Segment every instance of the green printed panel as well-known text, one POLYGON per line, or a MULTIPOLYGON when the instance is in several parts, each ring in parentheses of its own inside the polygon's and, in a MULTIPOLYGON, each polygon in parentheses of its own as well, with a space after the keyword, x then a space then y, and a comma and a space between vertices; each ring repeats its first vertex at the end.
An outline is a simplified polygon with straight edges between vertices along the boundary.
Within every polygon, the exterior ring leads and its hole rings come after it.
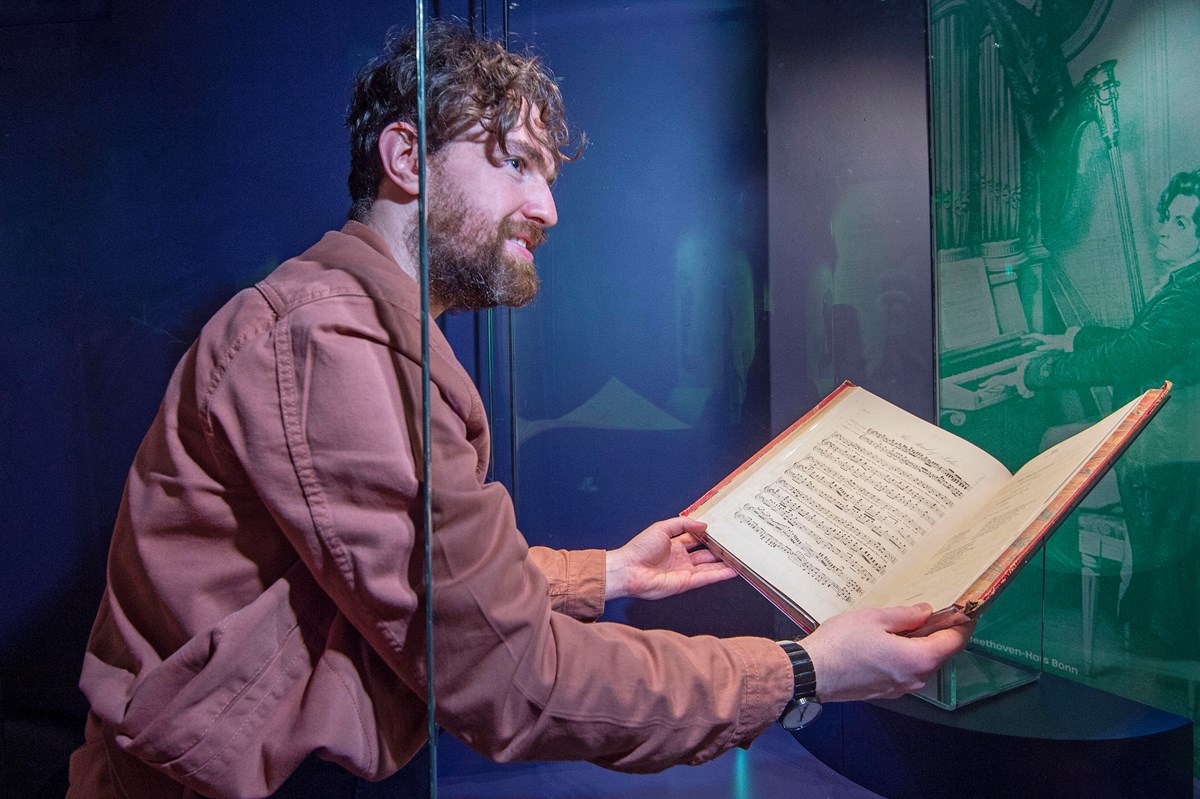
POLYGON ((1044 549, 1041 569, 1031 567, 978 626, 976 649, 1028 664, 1197 719, 1200 715, 1200 230, 1200 58, 1200 4, 1153 0, 1077 0, 1043 4, 1008 0, 931 1, 930 7, 932 181, 938 291, 940 422, 1015 467, 1148 388, 1170 380, 1175 387, 1170 403, 1044 549))

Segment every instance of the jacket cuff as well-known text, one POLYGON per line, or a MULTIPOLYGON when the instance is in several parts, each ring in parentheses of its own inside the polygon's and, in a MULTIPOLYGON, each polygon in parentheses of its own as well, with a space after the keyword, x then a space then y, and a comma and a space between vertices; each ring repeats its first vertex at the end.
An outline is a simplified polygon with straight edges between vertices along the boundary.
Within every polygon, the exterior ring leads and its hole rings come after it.
POLYGON ((594 621, 603 613, 605 602, 605 574, 606 552, 602 549, 576 550, 554 550, 538 546, 531 546, 529 552, 530 557, 547 578, 552 610, 583 621, 594 621))
POLYGON ((1064 335, 1064 351, 1070 353, 1074 351, 1074 345, 1075 339, 1081 329, 1080 325, 1068 328, 1064 335))
POLYGON ((1034 390, 1046 387, 1050 384, 1058 356, 1054 353, 1041 353, 1026 361, 1021 369, 1017 389, 1024 396, 1031 396, 1034 390))
POLYGON ((742 708, 731 744, 746 749, 754 739, 780 718, 785 707, 794 694, 793 668, 786 652, 775 641, 764 638, 740 637, 726 641, 742 659, 746 667, 742 708))

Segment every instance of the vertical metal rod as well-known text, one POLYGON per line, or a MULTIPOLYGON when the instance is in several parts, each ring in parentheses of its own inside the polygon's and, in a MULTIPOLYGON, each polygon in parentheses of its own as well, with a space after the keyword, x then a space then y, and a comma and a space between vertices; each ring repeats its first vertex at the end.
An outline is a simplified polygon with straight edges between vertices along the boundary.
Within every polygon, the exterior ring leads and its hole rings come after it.
POLYGON ((427 189, 425 39, 424 0, 417 0, 415 29, 417 86, 418 175, 419 179, 418 210, 422 384, 422 453, 423 463, 425 608, 428 729, 429 775, 429 798, 437 799, 437 729, 435 713, 433 578, 433 545, 432 482, 433 466, 430 411, 431 383, 429 352, 430 327, 429 260, 427 229, 427 189))
MULTIPOLYGON (((496 375, 495 368, 495 358, 496 344, 494 339, 495 321, 495 309, 489 308, 484 313, 484 321, 486 337, 485 342, 485 354, 486 358, 485 383, 487 394, 487 406, 486 415, 490 424, 494 424, 495 414, 496 375)), ((496 470, 496 449, 494 445, 490 451, 490 466, 492 480, 497 479, 496 470)))
MULTIPOLYGON (((494 429, 496 394, 496 378, 495 364, 496 342, 494 337, 496 321, 496 309, 488 308, 483 313, 483 320, 485 335, 484 352, 486 360, 486 366, 481 382, 486 389, 486 417, 494 429)), ((489 470, 491 479, 497 479, 496 461, 497 463, 496 446, 492 446, 490 453, 489 470)), ((481 28, 484 36, 488 35, 486 14, 487 0, 481 0, 481 28)), ((470 16, 474 26, 474 0, 472 0, 470 16)))
MULTIPOLYGON (((516 346, 515 327, 511 309, 505 310, 507 324, 508 342, 507 364, 508 369, 509 431, 509 442, 510 482, 514 506, 517 501, 518 493, 518 425, 516 386, 517 381, 516 374, 515 350, 516 346)), ((509 0, 502 0, 502 41, 506 51, 509 47, 510 32, 509 25, 509 0)))

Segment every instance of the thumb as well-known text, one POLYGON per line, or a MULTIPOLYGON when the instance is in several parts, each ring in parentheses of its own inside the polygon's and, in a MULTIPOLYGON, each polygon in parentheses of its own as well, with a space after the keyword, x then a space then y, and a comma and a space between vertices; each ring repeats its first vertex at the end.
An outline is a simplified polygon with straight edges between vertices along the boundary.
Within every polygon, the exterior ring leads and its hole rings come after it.
POLYGON ((885 630, 891 633, 902 633, 918 628, 929 618, 933 611, 932 607, 927 602, 910 606, 898 606, 881 609, 885 630))
POLYGON ((654 523, 651 527, 659 529, 668 534, 668 536, 673 538, 683 533, 695 533, 704 531, 708 526, 705 522, 682 516, 677 516, 654 523))

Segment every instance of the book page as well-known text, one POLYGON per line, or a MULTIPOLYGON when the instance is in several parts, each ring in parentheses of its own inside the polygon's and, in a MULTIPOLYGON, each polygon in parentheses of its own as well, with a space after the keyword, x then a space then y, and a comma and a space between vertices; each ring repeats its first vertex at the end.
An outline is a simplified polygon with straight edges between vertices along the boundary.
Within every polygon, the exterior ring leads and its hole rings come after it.
POLYGON ((862 390, 854 387, 809 424, 774 441, 770 450, 690 515, 708 522, 707 535, 820 622, 855 603, 942 524, 955 527, 1010 475, 1001 464, 978 448, 862 390))
POLYGON ((979 512, 948 539, 928 552, 917 553, 925 564, 921 577, 901 585, 883 584, 866 602, 881 605, 908 604, 924 601, 939 609, 953 603, 1008 547, 1016 537, 1038 518, 1052 500, 1114 432, 1138 400, 1135 400, 1095 425, 1052 447, 1028 462, 979 512))

